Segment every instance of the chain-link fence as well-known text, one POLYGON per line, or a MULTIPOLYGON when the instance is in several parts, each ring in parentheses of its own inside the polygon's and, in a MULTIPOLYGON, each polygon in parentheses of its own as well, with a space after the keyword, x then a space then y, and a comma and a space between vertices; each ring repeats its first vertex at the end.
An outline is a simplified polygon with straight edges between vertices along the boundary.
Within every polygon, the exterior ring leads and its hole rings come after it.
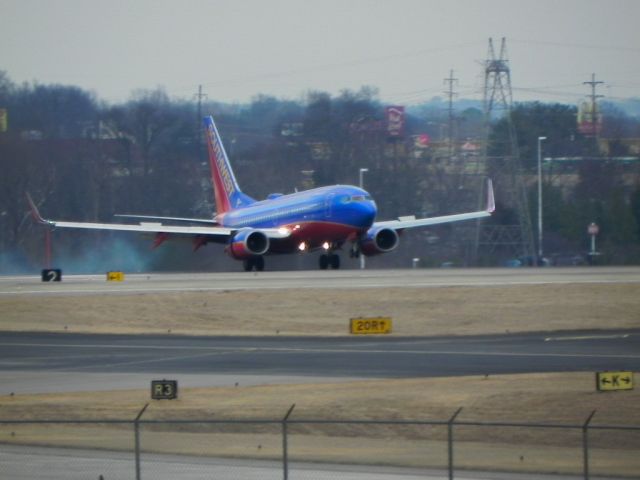
POLYGON ((591 415, 581 424, 558 424, 458 421, 458 410, 448 419, 425 421, 387 420, 319 420, 291 418, 293 407, 281 418, 262 420, 184 420, 164 419, 144 420, 144 408, 135 420, 0 420, 0 479, 93 479, 102 480, 125 479, 272 479, 319 480, 341 478, 454 478, 462 471, 483 471, 483 478, 492 478, 490 472, 528 472, 576 475, 586 479, 600 477, 640 477, 640 426, 626 426, 593 424, 591 415))

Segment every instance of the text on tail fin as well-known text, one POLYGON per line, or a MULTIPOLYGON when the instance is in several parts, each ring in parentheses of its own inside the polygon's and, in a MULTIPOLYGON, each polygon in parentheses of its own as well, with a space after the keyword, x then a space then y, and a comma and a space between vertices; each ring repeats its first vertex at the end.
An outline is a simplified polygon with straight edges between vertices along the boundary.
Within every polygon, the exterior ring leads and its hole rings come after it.
POLYGON ((224 213, 232 208, 232 204, 231 199, 239 190, 228 161, 228 159, 216 127, 212 117, 210 116, 204 118, 204 123, 206 131, 208 152, 215 196, 216 208, 218 214, 224 213))

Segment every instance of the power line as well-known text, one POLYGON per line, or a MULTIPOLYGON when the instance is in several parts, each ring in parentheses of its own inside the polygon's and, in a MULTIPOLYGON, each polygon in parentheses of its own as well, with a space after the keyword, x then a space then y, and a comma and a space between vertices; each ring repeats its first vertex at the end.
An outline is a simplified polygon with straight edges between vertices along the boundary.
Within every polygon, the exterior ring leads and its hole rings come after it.
POLYGON ((546 41, 524 40, 515 40, 511 39, 512 42, 524 44, 535 44, 549 46, 557 46, 569 48, 594 49, 605 50, 616 50, 621 51, 640 52, 640 48, 624 46, 606 45, 593 45, 577 44, 557 42, 546 41))
POLYGON ((232 78, 230 77, 204 85, 210 87, 228 84, 249 83, 273 78, 288 77, 296 75, 337 69, 358 67, 363 65, 388 62, 398 60, 407 59, 445 52, 453 50, 475 46, 475 42, 468 42, 466 43, 456 44, 439 47, 435 47, 409 52, 403 52, 389 55, 377 56, 360 59, 341 62, 310 66, 301 68, 262 73, 263 74, 232 78))

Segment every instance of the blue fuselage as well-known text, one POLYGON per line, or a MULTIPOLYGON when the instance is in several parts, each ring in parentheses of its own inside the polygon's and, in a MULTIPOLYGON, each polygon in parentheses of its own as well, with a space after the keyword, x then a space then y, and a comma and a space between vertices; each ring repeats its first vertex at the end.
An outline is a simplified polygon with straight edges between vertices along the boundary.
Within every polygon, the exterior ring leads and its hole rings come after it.
POLYGON ((373 223, 377 212, 376 204, 367 192, 355 186, 339 186, 324 187, 287 195, 278 196, 227 212, 215 219, 223 226, 236 229, 249 228, 287 228, 292 234, 286 239, 274 242, 271 252, 276 253, 283 253, 300 249, 302 244, 309 249, 317 248, 327 243, 333 247, 338 247, 348 239, 354 239, 369 229, 373 223))

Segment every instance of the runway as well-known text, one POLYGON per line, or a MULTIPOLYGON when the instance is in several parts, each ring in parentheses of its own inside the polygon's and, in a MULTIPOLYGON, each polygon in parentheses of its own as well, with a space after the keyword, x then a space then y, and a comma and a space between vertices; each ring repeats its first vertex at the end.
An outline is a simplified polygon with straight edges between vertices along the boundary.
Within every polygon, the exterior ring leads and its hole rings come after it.
POLYGON ((569 268, 462 269, 361 270, 268 272, 252 273, 173 273, 125 274, 125 282, 106 282, 106 275, 64 275, 61 282, 42 282, 39 276, 0 276, 0 296, 37 295, 125 294, 200 291, 221 291, 265 289, 269 290, 329 288, 349 289, 368 288, 387 288, 463 286, 490 286, 589 283, 640 283, 640 267, 573 267, 569 268))
POLYGON ((464 337, 384 338, 377 340, 367 338, 287 337, 202 337, 20 333, 3 333, 0 338, 0 394, 135 388, 148 388, 150 379, 175 378, 184 386, 213 386, 241 384, 296 383, 326 380, 334 381, 373 378, 401 378, 545 372, 617 370, 640 370, 640 330, 620 331, 582 331, 567 333, 529 333, 464 337))

